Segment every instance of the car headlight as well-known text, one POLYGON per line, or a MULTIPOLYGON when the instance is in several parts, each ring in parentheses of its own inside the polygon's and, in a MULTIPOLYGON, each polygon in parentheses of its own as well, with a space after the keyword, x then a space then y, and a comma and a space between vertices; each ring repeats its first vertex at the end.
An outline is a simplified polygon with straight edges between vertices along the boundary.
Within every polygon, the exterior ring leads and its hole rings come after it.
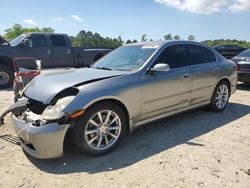
POLYGON ((55 120, 60 118, 65 114, 61 111, 74 99, 75 96, 68 96, 63 98, 62 98, 58 100, 54 106, 49 106, 44 110, 42 114, 42 118, 45 120, 55 120))

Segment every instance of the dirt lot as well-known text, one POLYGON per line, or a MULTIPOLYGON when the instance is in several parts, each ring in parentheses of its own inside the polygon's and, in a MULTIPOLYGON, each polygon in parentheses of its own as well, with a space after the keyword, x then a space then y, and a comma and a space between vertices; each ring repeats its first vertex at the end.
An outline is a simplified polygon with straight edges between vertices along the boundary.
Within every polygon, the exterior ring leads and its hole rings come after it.
MULTIPOLYGON (((235 95, 231 99, 228 107, 223 113, 214 113, 205 109, 201 109, 186 113, 170 119, 162 120, 136 130, 132 135, 127 136, 118 149, 105 156, 97 157, 86 156, 77 151, 69 139, 66 140, 65 147, 65 157, 51 160, 41 160, 35 159, 24 153, 13 130, 12 124, 9 116, 6 120, 6 125, 0 127, 0 187, 84 187, 202 187, 250 187, 250 177, 245 171, 250 168, 250 85, 245 85, 241 84, 235 95)), ((9 106, 12 102, 13 96, 11 90, 2 90, 0 93, 0 111, 9 106)))

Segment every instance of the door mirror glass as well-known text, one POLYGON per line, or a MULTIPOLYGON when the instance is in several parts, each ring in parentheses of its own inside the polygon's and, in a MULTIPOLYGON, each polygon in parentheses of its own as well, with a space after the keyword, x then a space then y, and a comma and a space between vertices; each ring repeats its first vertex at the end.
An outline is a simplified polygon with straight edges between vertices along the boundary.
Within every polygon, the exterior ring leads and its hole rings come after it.
POLYGON ((151 67, 151 71, 156 72, 166 72, 170 70, 170 66, 168 64, 158 63, 160 64, 156 64, 152 69, 151 67))
POLYGON ((32 40, 30 39, 24 39, 23 41, 23 45, 22 46, 26 48, 32 48, 33 44, 32 46, 32 40))

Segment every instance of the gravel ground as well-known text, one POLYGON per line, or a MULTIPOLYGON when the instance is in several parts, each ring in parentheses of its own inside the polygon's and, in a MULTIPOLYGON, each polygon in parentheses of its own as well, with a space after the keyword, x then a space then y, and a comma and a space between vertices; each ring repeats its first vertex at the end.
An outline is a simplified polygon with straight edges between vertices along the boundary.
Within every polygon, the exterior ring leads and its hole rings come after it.
MULTIPOLYGON (((0 127, 0 187, 77 187, 171 187, 243 187, 250 188, 250 175, 246 174, 250 166, 250 85, 240 84, 238 90, 230 99, 230 103, 225 111, 221 113, 215 113, 211 112, 206 109, 200 109, 185 113, 172 118, 159 121, 137 129, 132 135, 128 135, 116 150, 106 155, 99 157, 93 157, 84 155, 77 151, 70 138, 66 139, 65 146, 65 156, 61 158, 49 160, 39 160, 31 157, 23 151, 15 134, 9 116, 7 117, 5 126, 0 127)), ((0 90, 0 112, 13 103, 13 95, 11 90, 0 90)))

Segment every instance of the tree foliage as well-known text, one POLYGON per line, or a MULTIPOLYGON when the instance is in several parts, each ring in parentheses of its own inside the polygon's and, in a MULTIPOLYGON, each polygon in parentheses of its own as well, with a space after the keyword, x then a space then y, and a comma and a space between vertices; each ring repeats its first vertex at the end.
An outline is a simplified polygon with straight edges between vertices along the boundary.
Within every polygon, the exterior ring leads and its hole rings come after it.
POLYGON ((23 27, 19 24, 14 24, 12 28, 9 28, 4 31, 5 32, 4 37, 5 39, 10 40, 11 40, 24 33, 35 32, 46 32, 53 33, 54 31, 55 30, 49 27, 45 27, 40 29, 38 27, 32 28, 25 28, 23 27))
POLYGON ((193 35, 189 35, 188 38, 188 40, 193 41, 195 41, 195 36, 193 35))
POLYGON ((169 34, 166 34, 163 38, 166 40, 173 40, 172 34, 171 33, 167 33, 169 34))
POLYGON ((179 35, 175 35, 174 38, 176 40, 180 40, 181 38, 179 35))
POLYGON ((123 43, 122 39, 119 35, 118 38, 103 37, 98 33, 92 33, 91 31, 87 31, 83 30, 79 32, 76 37, 73 36, 71 37, 72 45, 76 47, 81 47, 79 46, 86 47, 101 47, 112 48, 116 48, 122 45, 123 43))
POLYGON ((233 39, 234 40, 228 39, 217 39, 215 40, 210 40, 200 41, 203 43, 207 45, 213 47, 211 46, 222 45, 236 45, 246 48, 250 48, 250 42, 246 41, 239 40, 233 39))
MULTIPOLYGON (((76 36, 72 36, 70 37, 73 46, 78 47, 82 46, 85 47, 99 47, 112 48, 116 48, 120 46, 124 43, 129 44, 139 42, 136 40, 128 39, 124 42, 120 35, 116 38, 105 37, 100 35, 99 33, 93 33, 90 31, 81 30, 76 36)), ((46 32, 53 33, 54 29, 47 27, 41 28, 41 29, 37 27, 33 28, 26 28, 19 24, 14 24, 12 28, 6 29, 4 32, 4 36, 3 36, 5 39, 10 40, 24 33, 35 32, 46 32)), ((234 40, 228 39, 217 39, 215 40, 208 40, 200 41, 208 46, 223 45, 229 44, 236 45, 246 48, 250 48, 250 42, 246 41, 233 39, 234 40)), ((178 35, 174 35, 174 36, 170 33, 167 34, 162 37, 166 40, 179 40, 182 38, 178 35)), ((141 35, 141 41, 144 42, 148 40, 146 34, 141 35)), ((186 38, 191 41, 195 41, 196 39, 194 35, 190 35, 186 38)), ((151 38, 150 41, 152 40, 151 38)))
POLYGON ((141 42, 143 42, 147 41, 146 36, 146 34, 143 34, 141 37, 141 42))

